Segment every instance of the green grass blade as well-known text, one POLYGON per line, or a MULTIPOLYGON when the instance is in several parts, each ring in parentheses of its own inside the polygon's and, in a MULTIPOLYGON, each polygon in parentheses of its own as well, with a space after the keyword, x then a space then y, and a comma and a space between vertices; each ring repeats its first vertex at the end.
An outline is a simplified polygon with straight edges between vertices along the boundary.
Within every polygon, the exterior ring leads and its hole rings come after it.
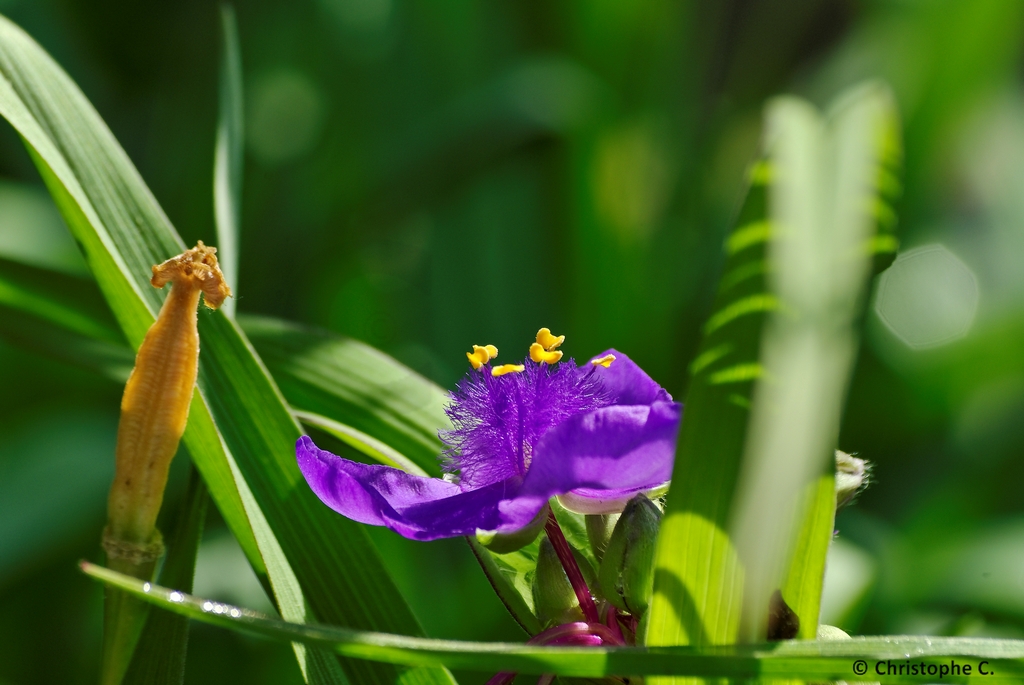
POLYGON ((416 475, 427 476, 426 472, 402 454, 385 443, 350 426, 315 413, 302 410, 294 410, 295 416, 302 424, 319 429, 337 438, 360 452, 375 462, 401 469, 416 475))
POLYGON ((134 364, 134 358, 116 321, 91 280, 68 275, 52 269, 27 265, 0 258, 0 336, 16 344, 95 371, 109 378, 123 383, 134 364))
MULTIPOLYGON (((152 612, 149 617, 123 681, 123 685, 179 685, 184 682, 184 677, 189 627, 188 620, 184 617, 166 612, 152 612)), ((160 583, 170 587, 179 587, 187 592, 191 591, 197 555, 209 499, 205 485, 196 470, 192 469, 184 502, 173 534, 167 541, 167 556, 160 574, 160 583)))
POLYGON ((94 297, 94 292, 88 280, 38 267, 26 265, 0 258, 0 305, 25 312, 45 321, 55 324, 70 332, 102 342, 117 344, 124 344, 124 336, 103 301, 94 297))
POLYGON ((827 473, 806 486, 804 490, 795 532, 793 536, 793 550, 779 586, 782 595, 787 603, 800 619, 800 626, 796 637, 800 639, 816 639, 820 619, 822 594, 826 560, 834 532, 836 502, 834 473, 827 473))
MULTIPOLYGON (((283 617, 296 621, 320 619, 357 627, 419 633, 420 628, 387 573, 363 529, 324 508, 303 483, 294 460, 294 443, 301 431, 261 363, 242 334, 222 312, 204 313, 200 318, 200 335, 203 341, 199 381, 184 440, 213 497, 257 572, 267 574, 283 617)), ((40 47, 7 19, 0 22, 0 112, 22 136, 62 214, 78 241, 105 297, 130 343, 137 346, 151 323, 164 295, 147 285, 150 266, 183 250, 183 244, 119 145, 80 91, 40 47)), ((346 661, 349 676, 359 683, 391 683, 398 675, 392 667, 346 661)), ((427 674, 437 682, 450 682, 450 676, 441 670, 427 674)), ((340 673, 323 682, 341 682, 340 673)))
POLYGON ((852 324, 860 309, 872 254, 893 248, 894 241, 873 239, 877 183, 885 141, 892 138, 894 116, 886 93, 869 86, 849 93, 826 120, 809 105, 791 98, 778 101, 767 110, 766 159, 752 166, 751 186, 726 247, 726 267, 692 375, 668 505, 657 552, 655 590, 647 639, 649 645, 718 644, 764 639, 770 593, 784 586, 792 596, 784 598, 798 611, 804 637, 815 635, 825 558, 831 533, 828 475, 833 468, 832 453, 855 346, 852 324))
MULTIPOLYGON (((222 37, 223 41, 219 83, 219 107, 214 164, 213 197, 219 262, 226 279, 237 299, 238 294, 239 248, 243 162, 244 125, 241 54, 234 10, 230 5, 221 5, 222 37)), ((227 314, 234 316, 235 300, 229 299, 224 304, 227 314)))
POLYGON ((766 289, 765 275, 768 268, 764 249, 773 229, 767 220, 767 187, 770 180, 770 166, 764 161, 753 164, 749 176, 750 187, 738 215, 735 228, 726 244, 727 262, 699 352, 691 367, 691 382, 679 438, 671 488, 658 540, 654 593, 649 611, 647 645, 698 645, 734 643, 738 636, 743 577, 733 544, 727 531, 747 427, 753 382, 760 373, 759 342, 766 312, 778 304, 766 289))
MULTIPOLYGON (((862 658, 872 667, 877 662, 938 664, 955 662, 972 666, 971 676, 944 676, 942 683, 1019 683, 1024 676, 1024 640, 904 636, 868 637, 837 641, 789 641, 768 644, 712 647, 610 648, 546 647, 509 643, 481 643, 429 639, 367 632, 335 627, 295 624, 271 619, 257 613, 156 586, 83 562, 81 567, 89 575, 178 614, 228 629, 253 633, 282 641, 300 641, 360 659, 375 659, 404 665, 444 666, 489 672, 516 671, 525 674, 557 673, 568 676, 599 677, 610 675, 669 675, 740 679, 770 679, 793 678, 811 681, 853 680, 853 662, 862 658), (978 667, 982 664, 993 675, 979 675, 978 667)), ((934 683, 936 675, 925 675, 877 678, 886 683, 934 683)))
POLYGON ((25 349, 93 371, 114 382, 123 385, 134 365, 134 355, 126 344, 110 343, 70 331, 61 325, 37 318, 20 310, 0 306, 0 337, 25 349))
MULTIPOLYGON (((775 170, 769 198, 771 223, 779 228, 769 244, 769 287, 783 305, 769 316, 759 357, 765 370, 757 384, 743 459, 743 471, 732 514, 732 531, 747 573, 744 603, 744 638, 751 641, 765 639, 765 616, 771 594, 783 585, 787 575, 804 579, 796 597, 782 597, 798 612, 804 637, 816 635, 826 552, 831 538, 831 514, 822 498, 811 494, 812 513, 800 512, 808 491, 823 474, 831 481, 841 415, 857 346, 855 324, 862 310, 873 254, 864 246, 871 245, 875 232, 876 187, 883 150, 892 135, 896 118, 889 92, 870 84, 846 92, 824 118, 802 101, 786 98, 775 101, 767 110, 767 148, 775 170), (797 559, 793 560, 793 531, 799 532, 799 520, 810 526, 797 559)), ((827 482, 818 487, 827 501, 827 482)))
POLYGON ((449 397, 445 391, 387 355, 355 340, 321 330, 263 317, 244 316, 239 318, 240 323, 291 405, 298 410, 320 415, 374 437, 405 456, 430 475, 440 476, 438 458, 443 448, 437 432, 451 427, 443 409, 449 397))

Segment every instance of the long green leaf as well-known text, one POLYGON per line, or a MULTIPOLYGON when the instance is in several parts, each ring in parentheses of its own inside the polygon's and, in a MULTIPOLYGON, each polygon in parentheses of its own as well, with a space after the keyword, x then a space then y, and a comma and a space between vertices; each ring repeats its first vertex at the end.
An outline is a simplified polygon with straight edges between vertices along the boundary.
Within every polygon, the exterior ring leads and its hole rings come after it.
MULTIPOLYGON (((879 663, 901 664, 948 665, 951 661, 971 667, 971 675, 944 675, 942 683, 1019 683, 1024 676, 1024 640, 904 636, 864 637, 838 641, 788 641, 768 644, 712 647, 610 648, 559 648, 507 643, 483 643, 415 638, 325 626, 302 625, 273 620, 257 613, 160 587, 84 562, 81 567, 89 576, 130 592, 162 608, 208 623, 284 641, 299 641, 328 648, 350 657, 411 665, 445 666, 483 671, 514 671, 526 674, 556 673, 569 676, 598 677, 609 675, 671 675, 742 679, 747 678, 773 679, 796 678, 817 682, 854 679, 854 663, 861 658, 871 670, 879 663), (993 674, 979 675, 979 666, 993 674)), ((867 676, 886 683, 910 683, 935 682, 936 674, 880 676, 872 672, 867 676)))
POLYGON ((771 594, 784 584, 786 575, 803 578, 794 596, 784 597, 798 612, 804 637, 816 636, 826 554, 833 530, 827 501, 842 410, 858 342, 854 327, 864 303, 874 243, 880 160, 896 139, 896 116, 888 91, 872 83, 846 92, 824 118, 806 103, 785 97, 770 104, 766 117, 766 144, 775 169, 769 197, 771 224, 778 228, 769 243, 769 287, 783 306, 770 313, 759 353, 764 372, 757 383, 743 458, 743 471, 732 513, 731 529, 748 576, 743 604, 746 640, 765 639, 765 616, 771 594), (812 526, 793 568, 794 531, 804 518, 812 526), (810 517, 803 511, 805 494, 824 473, 825 481, 816 487, 827 499, 812 495, 810 517))
POLYGON ((415 463, 428 474, 439 475, 438 458, 443 448, 437 431, 451 427, 443 408, 449 397, 442 389, 388 356, 360 342, 318 329, 262 317, 242 316, 239 321, 290 403, 295 409, 319 415, 354 428, 383 442, 415 463))
POLYGON ((727 260, 712 314, 705 325, 702 346, 690 369, 691 379, 673 473, 674 487, 670 490, 658 542, 654 588, 646 640, 647 645, 690 645, 731 644, 738 636, 743 578, 734 545, 728 534, 728 524, 746 433, 753 382, 761 372, 758 355, 760 337, 766 311, 777 306, 777 300, 766 292, 765 274, 768 267, 764 247, 772 229, 767 220, 767 186, 770 179, 769 165, 762 160, 751 167, 749 191, 740 210, 734 230, 726 244, 727 260))
MULTIPOLYGON (((187 618, 165 612, 153 612, 148 618, 123 681, 124 685, 179 685, 184 682, 184 677, 189 628, 187 618)), ((192 587, 198 548, 201 537, 209 499, 207 490, 198 472, 192 469, 184 502, 178 517, 173 536, 168 541, 168 553, 160 574, 160 583, 170 587, 179 587, 188 592, 192 587)))
POLYGON ((60 271, 61 263, 56 260, 49 268, 28 265, 0 258, 0 335, 16 344, 95 371, 113 380, 124 383, 134 364, 134 357, 116 321, 92 280, 68 275, 60 271))
MULTIPOLYGON (((320 619, 351 626, 417 633, 421 630, 384 568, 363 529, 324 508, 305 485, 295 463, 293 445, 301 432, 270 378, 240 330, 221 312, 200 316, 200 333, 203 343, 199 380, 184 440, 211 493, 257 572, 266 573, 283 617, 297 621, 320 619)), ((147 285, 151 265, 181 251, 184 246, 117 142, 78 89, 40 47, 7 19, 0 22, 0 114, 9 120, 23 139, 129 341, 137 347, 153 319, 164 295, 147 285)), ((398 675, 393 668, 348 661, 344 664, 352 679, 361 683, 391 683, 398 675)), ((450 683, 450 676, 440 671, 423 673, 425 679, 450 683)), ((315 665, 307 671, 314 679, 320 670, 315 665)), ((325 680, 338 683, 340 671, 325 680)))
POLYGON ((128 345, 111 343, 70 331, 62 325, 38 318, 21 310, 0 305, 0 336, 16 345, 95 372, 119 384, 124 384, 134 365, 134 357, 128 345))
POLYGON ((752 166, 750 190, 726 245, 727 263, 701 349, 691 369, 692 378, 666 515, 659 538, 655 589, 646 644, 721 644, 765 638, 770 593, 783 586, 791 596, 784 598, 798 611, 803 636, 814 636, 817 625, 825 556, 830 538, 832 510, 828 506, 832 453, 855 344, 852 325, 860 306, 872 254, 894 250, 891 231, 873 239, 880 159, 892 137, 894 116, 884 90, 869 86, 849 93, 825 121, 808 105, 794 99, 777 100, 767 111, 766 158, 752 166))
MULTIPOLYGON (((218 257, 224 276, 236 297, 238 293, 239 247, 242 183, 244 130, 241 57, 236 18, 231 5, 222 5, 221 11, 222 37, 223 41, 219 85, 219 109, 215 151, 213 192, 215 220, 218 242, 218 257)), ((233 317, 235 309, 235 299, 225 301, 226 312, 233 317)))
POLYGON ((0 258, 0 305, 23 311, 47 322, 58 325, 72 333, 110 344, 124 344, 124 337, 103 301, 95 297, 91 284, 88 280, 38 267, 21 264, 0 258))

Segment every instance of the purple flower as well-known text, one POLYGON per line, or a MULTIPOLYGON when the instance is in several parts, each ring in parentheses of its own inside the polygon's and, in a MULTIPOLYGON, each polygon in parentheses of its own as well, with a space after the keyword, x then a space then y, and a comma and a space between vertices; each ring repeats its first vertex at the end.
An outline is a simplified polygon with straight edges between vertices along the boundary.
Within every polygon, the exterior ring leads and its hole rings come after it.
POLYGON ((325 504, 351 519, 368 524, 383 525, 410 539, 427 540, 489 532, 509 534, 528 526, 552 496, 558 496, 566 507, 584 513, 609 513, 620 510, 633 495, 665 486, 670 478, 682 406, 626 356, 612 349, 578 368, 572 360, 558 363, 562 353, 553 350, 561 342, 543 328, 523 365, 489 366, 498 350, 476 346, 469 357, 474 368, 459 382, 447 411, 454 428, 439 435, 448 447, 442 456, 443 479, 416 476, 392 467, 356 463, 317 448, 308 436, 297 442, 297 462, 310 487, 325 504))

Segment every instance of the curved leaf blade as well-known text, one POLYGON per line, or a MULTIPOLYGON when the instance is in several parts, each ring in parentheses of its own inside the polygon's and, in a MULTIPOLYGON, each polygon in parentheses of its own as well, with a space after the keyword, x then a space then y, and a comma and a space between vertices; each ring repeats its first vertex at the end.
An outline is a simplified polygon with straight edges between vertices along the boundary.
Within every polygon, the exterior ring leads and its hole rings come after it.
MULTIPOLYGON (((852 663, 861 658, 872 664, 879 662, 941 664, 954 659, 960 664, 973 666, 971 675, 944 676, 943 683, 1017 683, 1024 675, 1024 640, 905 636, 863 637, 837 641, 790 641, 755 645, 651 648, 547 647, 508 643, 484 643, 429 639, 278 621, 244 609, 205 600, 138 580, 83 561, 82 570, 95 579, 125 590, 163 608, 194 619, 233 630, 250 632, 281 641, 300 641, 360 659, 376 659, 397 664, 450 667, 492 672, 513 671, 528 674, 556 673, 565 676, 598 677, 613 675, 666 675, 742 679, 768 679, 791 678, 814 681, 853 679, 852 663), (982 661, 993 675, 979 675, 978 666, 982 661)), ((934 681, 935 675, 883 677, 885 683, 922 683, 934 681)))

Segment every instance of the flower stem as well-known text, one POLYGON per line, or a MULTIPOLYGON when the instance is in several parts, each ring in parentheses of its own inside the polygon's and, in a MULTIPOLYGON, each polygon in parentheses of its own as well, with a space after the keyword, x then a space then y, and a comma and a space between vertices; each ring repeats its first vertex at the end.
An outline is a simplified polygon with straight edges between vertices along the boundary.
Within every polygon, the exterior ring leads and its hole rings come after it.
POLYGON ((588 623, 600 623, 599 615, 591 594, 569 545, 555 518, 554 513, 550 512, 545 529, 549 539, 556 552, 579 602, 582 611, 588 623))

